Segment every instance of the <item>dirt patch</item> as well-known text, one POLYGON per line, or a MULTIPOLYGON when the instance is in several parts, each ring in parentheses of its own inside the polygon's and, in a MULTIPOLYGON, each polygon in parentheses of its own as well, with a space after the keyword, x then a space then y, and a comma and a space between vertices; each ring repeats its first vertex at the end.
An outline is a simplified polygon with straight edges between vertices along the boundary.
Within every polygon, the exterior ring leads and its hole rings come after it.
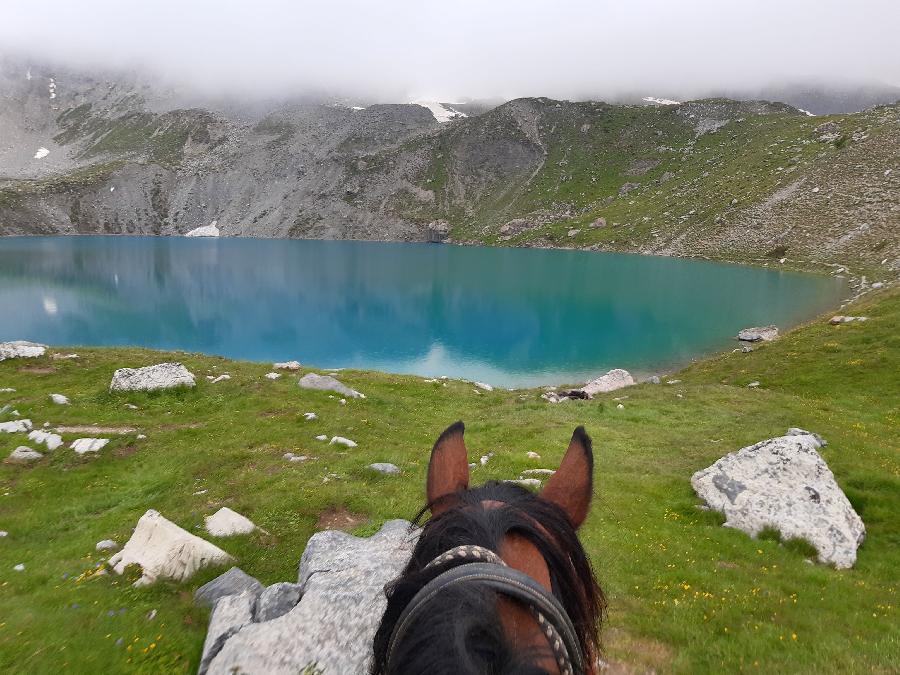
POLYGON ((620 628, 609 628, 602 634, 605 667, 601 668, 604 674, 623 675, 635 675, 639 673, 653 673, 664 672, 668 670, 674 656, 672 649, 664 643, 645 637, 633 635, 620 628))
POLYGON ((72 425, 70 426, 60 426, 56 427, 57 433, 70 433, 74 434, 78 433, 101 434, 117 434, 121 435, 133 433, 138 430, 131 427, 105 427, 89 425, 72 425))
POLYGON ((24 366, 19 368, 19 372, 33 374, 38 374, 42 375, 51 374, 55 372, 56 368, 49 366, 24 366))
POLYGON ((363 514, 353 513, 342 506, 340 507, 332 507, 320 513, 316 526, 317 530, 334 529, 349 531, 368 522, 369 518, 363 514))
POLYGON ((124 457, 128 457, 138 452, 138 447, 135 445, 126 445, 128 446, 118 447, 112 451, 113 456, 122 458, 124 457))

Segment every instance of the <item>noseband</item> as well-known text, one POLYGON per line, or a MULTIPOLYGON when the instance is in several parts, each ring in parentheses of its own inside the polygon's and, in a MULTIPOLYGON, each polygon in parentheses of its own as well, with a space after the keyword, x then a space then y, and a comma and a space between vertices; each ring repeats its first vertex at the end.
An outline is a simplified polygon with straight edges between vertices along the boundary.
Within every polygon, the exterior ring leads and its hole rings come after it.
POLYGON ((585 671, 584 656, 581 650, 576 631, 560 602, 540 584, 526 574, 510 567, 493 551, 479 546, 465 545, 453 548, 430 562, 424 569, 452 562, 463 562, 440 574, 420 589, 404 609, 397 621, 389 642, 387 652, 387 672, 393 673, 395 647, 425 610, 430 601, 443 591, 464 584, 474 584, 518 600, 527 606, 535 618, 553 653, 561 675, 582 675, 585 671))

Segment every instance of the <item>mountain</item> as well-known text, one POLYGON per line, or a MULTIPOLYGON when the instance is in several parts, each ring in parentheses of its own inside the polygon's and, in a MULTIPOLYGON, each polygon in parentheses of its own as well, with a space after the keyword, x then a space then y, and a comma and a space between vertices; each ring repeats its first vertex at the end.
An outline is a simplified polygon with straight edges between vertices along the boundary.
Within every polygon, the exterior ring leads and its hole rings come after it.
POLYGON ((531 98, 513 100, 497 106, 444 102, 360 105, 308 99, 248 104, 188 97, 138 81, 6 61, 0 71, 0 234, 125 233, 182 234, 215 221, 224 236, 438 240, 528 246, 558 246, 770 262, 784 257, 802 265, 850 266, 874 274, 900 272, 900 105, 879 106, 859 113, 814 117, 784 103, 711 99, 674 104, 626 105, 531 98))

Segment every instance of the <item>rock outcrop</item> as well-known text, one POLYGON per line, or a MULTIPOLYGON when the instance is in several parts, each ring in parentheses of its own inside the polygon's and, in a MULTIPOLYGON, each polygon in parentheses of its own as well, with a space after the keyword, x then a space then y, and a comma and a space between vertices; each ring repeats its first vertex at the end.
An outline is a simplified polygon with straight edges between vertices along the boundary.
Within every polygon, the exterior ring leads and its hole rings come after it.
POLYGON ((763 327, 753 327, 740 330, 737 336, 737 340, 749 342, 770 341, 777 339, 779 332, 777 326, 771 325, 763 327))
MULTIPOLYGON (((313 664, 325 674, 368 673, 372 639, 386 603, 383 586, 398 575, 409 558, 417 535, 406 521, 396 520, 385 523, 379 532, 368 538, 360 538, 338 531, 323 531, 312 536, 301 559, 298 578, 300 600, 291 610, 274 619, 260 622, 244 623, 249 602, 241 596, 230 596, 230 601, 220 600, 211 618, 209 635, 204 646, 203 664, 208 664, 207 672, 219 675, 235 673, 284 675, 300 673, 313 664), (224 640, 213 636, 229 634, 224 640)), ((269 587, 263 594, 278 595, 281 608, 292 602, 293 589, 269 587)), ((260 598, 256 608, 257 616, 267 615, 269 604, 260 598)))
POLYGON ((335 378, 330 376, 324 376, 312 373, 308 373, 298 380, 300 388, 328 391, 332 391, 351 398, 366 398, 361 393, 348 387, 335 378))
POLYGON ((141 566, 143 574, 133 585, 140 586, 150 584, 161 578, 183 581, 188 579, 198 570, 204 567, 232 562, 231 556, 216 546, 188 532, 165 518, 157 511, 150 509, 140 518, 133 534, 122 550, 108 560, 116 573, 123 574, 127 565, 135 563, 141 566))
POLYGON ((255 578, 247 574, 238 567, 232 567, 226 572, 197 589, 194 594, 194 600, 196 604, 212 608, 220 598, 231 595, 237 595, 247 592, 257 597, 263 592, 264 586, 255 578))
POLYGON ((110 391, 151 391, 183 386, 190 387, 195 387, 195 377, 182 364, 177 363, 163 363, 135 369, 129 368, 122 368, 115 371, 110 386, 110 391))
POLYGON ((0 342, 0 361, 15 358, 33 358, 43 356, 46 352, 47 346, 41 344, 20 340, 15 341, 0 342))
POLYGON ((819 561, 846 569, 855 565, 857 549, 865 537, 865 527, 817 450, 823 444, 812 433, 773 438, 728 454, 709 467, 694 474, 691 483, 695 491, 710 507, 726 515, 726 526, 739 529, 754 537, 766 528, 775 528, 783 539, 803 538, 817 549, 819 561))

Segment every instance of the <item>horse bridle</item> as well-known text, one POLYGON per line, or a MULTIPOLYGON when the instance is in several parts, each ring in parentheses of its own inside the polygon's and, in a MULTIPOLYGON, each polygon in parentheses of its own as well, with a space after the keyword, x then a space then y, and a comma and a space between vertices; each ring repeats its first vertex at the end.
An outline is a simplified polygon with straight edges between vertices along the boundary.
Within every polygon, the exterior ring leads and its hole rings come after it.
POLYGON ((509 567, 497 553, 486 548, 472 545, 465 545, 453 548, 430 562, 424 569, 452 562, 462 563, 438 575, 419 590, 405 608, 398 619, 389 641, 386 660, 388 673, 393 673, 393 663, 395 648, 408 630, 425 610, 429 602, 444 590, 464 584, 476 584, 513 598, 528 606, 550 646, 561 675, 581 675, 586 672, 584 658, 574 626, 558 599, 528 575, 509 567))

